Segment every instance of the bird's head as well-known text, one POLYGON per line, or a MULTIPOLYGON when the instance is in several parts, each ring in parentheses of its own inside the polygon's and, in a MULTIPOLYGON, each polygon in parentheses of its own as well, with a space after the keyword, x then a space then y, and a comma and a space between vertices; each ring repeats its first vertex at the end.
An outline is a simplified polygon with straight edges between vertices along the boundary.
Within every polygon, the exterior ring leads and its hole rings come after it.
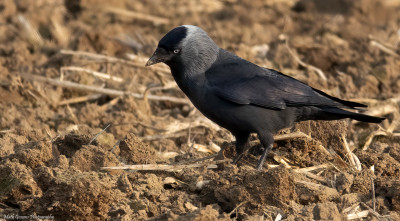
POLYGON ((215 61, 219 48, 204 30, 196 26, 188 25, 184 25, 175 28, 168 32, 159 42, 157 48, 146 64, 148 66, 161 62, 162 62, 170 66, 178 65, 191 66, 195 65, 200 67, 209 66, 215 61))

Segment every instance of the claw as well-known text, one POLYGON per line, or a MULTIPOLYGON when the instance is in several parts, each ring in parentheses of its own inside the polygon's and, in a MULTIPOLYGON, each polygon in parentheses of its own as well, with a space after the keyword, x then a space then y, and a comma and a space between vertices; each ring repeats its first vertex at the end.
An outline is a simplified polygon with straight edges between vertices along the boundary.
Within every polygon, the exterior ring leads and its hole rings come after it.
POLYGON ((272 144, 268 146, 264 151, 257 165, 256 169, 260 171, 261 170, 262 170, 263 165, 265 162, 266 158, 268 154, 272 148, 272 144))
POLYGON ((243 154, 239 154, 234 157, 232 162, 233 164, 237 164, 240 160, 241 159, 243 158, 244 154, 242 153, 243 154))

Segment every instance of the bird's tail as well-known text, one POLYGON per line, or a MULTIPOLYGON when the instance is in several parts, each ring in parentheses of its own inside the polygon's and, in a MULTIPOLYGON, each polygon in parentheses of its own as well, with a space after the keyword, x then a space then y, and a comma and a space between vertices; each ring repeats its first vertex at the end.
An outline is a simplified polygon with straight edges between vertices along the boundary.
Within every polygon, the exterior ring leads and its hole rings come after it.
POLYGON ((328 107, 330 108, 321 108, 323 112, 327 113, 328 114, 332 114, 338 117, 339 118, 350 118, 359 121, 371 123, 379 123, 386 119, 385 118, 377 117, 372 116, 363 114, 357 113, 352 112, 337 108, 333 107, 328 107))
POLYGON ((329 98, 330 99, 343 105, 349 107, 347 108, 356 109, 360 109, 356 107, 360 107, 364 108, 368 106, 367 105, 355 102, 344 100, 341 99, 327 94, 324 92, 317 89, 313 88, 313 90, 324 96, 329 98))

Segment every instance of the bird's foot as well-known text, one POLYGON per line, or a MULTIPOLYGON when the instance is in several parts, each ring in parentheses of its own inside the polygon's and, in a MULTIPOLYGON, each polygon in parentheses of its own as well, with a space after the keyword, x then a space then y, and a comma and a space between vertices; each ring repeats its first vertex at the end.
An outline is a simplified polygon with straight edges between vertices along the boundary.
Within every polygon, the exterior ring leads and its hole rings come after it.
POLYGON ((259 161, 256 167, 257 170, 260 171, 262 170, 264 162, 265 162, 265 158, 261 163, 261 160, 259 161))
POLYGON ((240 160, 241 159, 242 159, 244 155, 242 152, 241 154, 237 154, 233 159, 232 163, 235 164, 237 164, 240 160))
POLYGON ((260 170, 261 172, 264 162, 265 164, 266 158, 268 154, 272 148, 272 144, 268 146, 264 151, 262 155, 263 156, 261 156, 256 168, 259 172, 260 170))

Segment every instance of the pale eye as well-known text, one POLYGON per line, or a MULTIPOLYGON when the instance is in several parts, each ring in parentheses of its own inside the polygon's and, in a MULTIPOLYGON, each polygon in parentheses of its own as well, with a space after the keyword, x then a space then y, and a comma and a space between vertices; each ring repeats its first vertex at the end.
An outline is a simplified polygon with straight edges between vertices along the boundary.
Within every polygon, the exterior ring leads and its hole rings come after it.
POLYGON ((180 49, 174 49, 173 53, 176 54, 180 52, 180 49))

